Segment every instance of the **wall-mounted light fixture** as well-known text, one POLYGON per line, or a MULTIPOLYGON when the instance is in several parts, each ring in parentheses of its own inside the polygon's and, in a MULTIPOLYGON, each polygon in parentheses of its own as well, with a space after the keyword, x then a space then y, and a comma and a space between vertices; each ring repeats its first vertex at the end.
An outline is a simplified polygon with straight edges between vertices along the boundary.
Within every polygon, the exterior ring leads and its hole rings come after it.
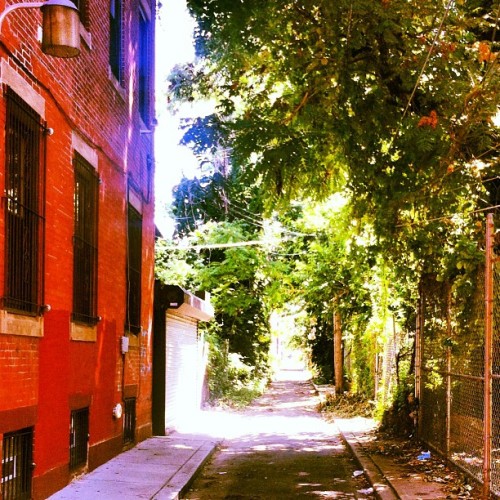
POLYGON ((120 419, 122 416, 123 412, 123 408, 121 404, 119 403, 118 403, 113 407, 112 414, 115 419, 120 419))
POLYGON ((77 6, 69 0, 48 0, 41 2, 24 2, 8 6, 0 15, 0 33, 3 21, 8 14, 14 10, 22 8, 40 8, 43 16, 42 25, 42 51, 51 56, 67 58, 78 56, 80 52, 80 21, 77 6))

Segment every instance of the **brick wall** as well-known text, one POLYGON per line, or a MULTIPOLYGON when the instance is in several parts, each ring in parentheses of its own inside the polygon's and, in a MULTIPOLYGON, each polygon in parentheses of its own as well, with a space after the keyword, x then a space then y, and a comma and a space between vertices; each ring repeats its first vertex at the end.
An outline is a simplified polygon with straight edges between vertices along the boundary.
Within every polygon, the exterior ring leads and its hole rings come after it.
MULTIPOLYGON (((69 482, 69 426, 71 410, 89 405, 89 470, 122 450, 122 420, 113 418, 112 408, 123 400, 125 390, 133 392, 137 398, 137 440, 151 435, 151 338, 154 244, 154 200, 152 194, 152 171, 148 180, 146 158, 152 155, 152 137, 139 134, 144 125, 139 120, 136 96, 127 83, 136 69, 134 37, 139 1, 125 1, 125 25, 129 63, 123 88, 109 75, 108 62, 109 1, 99 0, 90 4, 88 32, 82 39, 81 56, 68 60, 51 58, 42 54, 36 41, 37 30, 42 18, 37 10, 20 10, 10 14, 4 24, 0 46, 0 80, 26 100, 30 95, 43 116, 54 133, 47 137, 46 155, 45 256, 45 302, 50 308, 28 334, 21 321, 13 335, 9 322, 0 320, 0 445, 2 434, 19 429, 19 425, 34 426, 34 447, 33 498, 45 498, 69 482), (98 313, 102 318, 94 330, 94 339, 71 340, 72 289, 73 285, 74 175, 72 160, 75 146, 75 134, 85 150, 90 152, 101 181, 99 189, 98 262, 98 313), (126 231, 127 199, 129 186, 140 205, 143 220, 142 333, 133 337, 124 331, 126 296, 126 231), (123 356, 120 350, 120 340, 123 335, 130 336, 131 350, 123 356)), ((5 99, 0 91, 0 193, 4 193, 5 167, 5 99)), ((4 262, 4 206, 0 203, 0 262, 4 262)), ((4 266, 0 264, 0 298, 4 292, 4 266)))
POLYGON ((1 412, 15 408, 32 406, 36 404, 38 399, 38 373, 39 365, 38 361, 39 345, 38 339, 9 335, 0 335, 0 380, 2 381, 0 385, 0 433, 4 429, 8 428, 1 420, 1 412))

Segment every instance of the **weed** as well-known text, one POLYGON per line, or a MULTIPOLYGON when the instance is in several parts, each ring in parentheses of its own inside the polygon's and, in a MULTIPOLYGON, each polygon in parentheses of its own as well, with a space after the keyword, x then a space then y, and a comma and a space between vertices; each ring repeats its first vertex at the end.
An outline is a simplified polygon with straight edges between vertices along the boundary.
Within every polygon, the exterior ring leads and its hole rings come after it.
POLYGON ((319 404, 319 411, 329 414, 327 416, 342 418, 349 418, 357 416, 372 418, 374 413, 374 405, 373 401, 368 400, 363 395, 347 393, 336 395, 332 393, 328 393, 326 396, 324 401, 319 404))

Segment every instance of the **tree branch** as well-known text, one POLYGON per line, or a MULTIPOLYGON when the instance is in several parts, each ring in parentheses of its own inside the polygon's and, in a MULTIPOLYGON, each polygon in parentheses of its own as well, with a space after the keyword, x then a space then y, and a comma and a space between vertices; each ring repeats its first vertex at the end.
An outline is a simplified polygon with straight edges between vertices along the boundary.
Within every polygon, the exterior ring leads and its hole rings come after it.
POLYGON ((308 91, 306 91, 300 103, 284 121, 284 125, 289 125, 296 115, 298 114, 302 107, 304 107, 308 100, 310 96, 308 91))

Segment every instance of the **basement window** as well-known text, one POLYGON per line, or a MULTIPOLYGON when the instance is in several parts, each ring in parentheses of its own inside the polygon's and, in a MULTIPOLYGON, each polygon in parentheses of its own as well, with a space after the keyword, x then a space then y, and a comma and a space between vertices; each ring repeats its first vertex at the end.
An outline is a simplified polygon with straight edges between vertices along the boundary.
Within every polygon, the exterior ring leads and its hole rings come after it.
POLYGON ((71 471, 82 466, 85 466, 87 462, 88 450, 89 426, 89 407, 77 410, 73 410, 71 413, 70 430, 70 461, 69 465, 71 471))
POLYGON ((33 430, 31 427, 10 433, 6 433, 3 438, 2 450, 2 474, 0 482, 1 484, 2 498, 7 499, 26 500, 31 498, 32 465, 33 430))
POLYGON ((135 431, 136 409, 136 398, 125 398, 124 401, 124 422, 123 436, 124 444, 133 443, 135 439, 135 431))

